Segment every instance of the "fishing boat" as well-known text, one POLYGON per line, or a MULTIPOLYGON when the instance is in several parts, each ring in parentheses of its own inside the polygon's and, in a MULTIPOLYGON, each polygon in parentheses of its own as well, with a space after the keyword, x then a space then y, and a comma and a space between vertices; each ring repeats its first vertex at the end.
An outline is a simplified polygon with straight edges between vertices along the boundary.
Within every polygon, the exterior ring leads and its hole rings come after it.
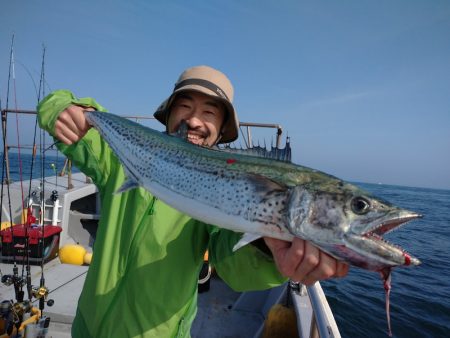
MULTIPOLYGON (((0 337, 12 336, 13 328, 26 332, 27 336, 69 337, 80 293, 89 267, 87 258, 92 251, 101 210, 97 187, 83 173, 62 172, 39 179, 24 180, 16 182, 11 181, 6 163, 2 194, 1 216, 2 224, 2 241, 1 262, 2 284, 0 288, 1 313, 3 328, 0 337), (70 247, 82 250, 81 261, 68 257, 63 251, 70 247), (22 296, 17 299, 17 288, 28 290, 28 297, 22 290, 22 296), (29 196, 23 197, 23 191, 30 192, 29 196)), ((266 291, 235 292, 222 281, 205 260, 205 268, 199 279, 198 312, 191 330, 192 337, 340 337, 339 330, 319 282, 309 287, 292 281, 266 291)), ((240 130, 246 146, 252 148, 252 133, 255 128, 271 128, 276 130, 276 149, 281 144, 282 126, 242 122, 240 130)), ((9 114, 36 114, 32 111, 6 109, 1 111, 3 121, 7 121, 9 114)), ((5 145, 5 159, 9 159, 7 152, 12 145, 5 145)), ((65 160, 69 167, 71 161, 65 160)))

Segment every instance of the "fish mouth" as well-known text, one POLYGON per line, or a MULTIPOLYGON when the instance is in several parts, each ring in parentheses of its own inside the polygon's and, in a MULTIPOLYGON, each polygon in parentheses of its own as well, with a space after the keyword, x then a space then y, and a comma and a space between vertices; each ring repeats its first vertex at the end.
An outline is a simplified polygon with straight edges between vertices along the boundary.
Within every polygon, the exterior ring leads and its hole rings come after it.
POLYGON ((394 247, 402 251, 404 259, 404 265, 419 265, 421 261, 411 255, 405 250, 399 246, 391 243, 382 237, 384 235, 415 219, 422 218, 423 216, 417 213, 410 212, 409 211, 407 215, 397 216, 381 223, 377 225, 370 230, 362 234, 362 236, 370 240, 377 242, 381 244, 385 247, 394 247))
POLYGON ((376 236, 380 237, 390 232, 395 229, 399 228, 400 225, 403 225, 415 219, 424 217, 422 215, 415 213, 409 213, 408 215, 402 216, 398 216, 394 218, 381 223, 377 225, 369 231, 363 234, 363 236, 376 236))

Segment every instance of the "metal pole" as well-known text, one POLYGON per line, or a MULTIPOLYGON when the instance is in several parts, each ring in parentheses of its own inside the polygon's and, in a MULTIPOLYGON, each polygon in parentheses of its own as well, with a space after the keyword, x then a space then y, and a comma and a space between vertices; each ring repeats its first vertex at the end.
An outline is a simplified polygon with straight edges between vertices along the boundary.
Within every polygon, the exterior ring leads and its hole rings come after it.
POLYGON ((315 317, 314 313, 312 317, 311 316, 311 320, 310 333, 309 338, 322 338, 318 336, 320 335, 319 334, 315 317))
POLYGON ((70 189, 74 188, 74 186, 72 182, 72 164, 71 160, 68 160, 68 189, 70 189))
POLYGON ((9 158, 7 141, 6 136, 6 122, 7 116, 6 111, 2 110, 1 114, 2 116, 2 128, 4 143, 4 154, 6 169, 6 181, 1 183, 11 184, 10 183, 10 173, 9 158))
POLYGON ((280 126, 277 130, 277 133, 276 146, 279 150, 281 145, 281 140, 282 130, 280 126))
POLYGON ((248 146, 249 148, 253 148, 252 138, 251 133, 250 126, 247 126, 247 132, 248 146))
POLYGON ((315 326, 318 331, 320 338, 330 337, 330 332, 327 319, 326 318, 324 309, 322 305, 322 302, 318 293, 317 288, 318 283, 315 284, 307 287, 308 293, 310 299, 311 305, 313 309, 315 326))
MULTIPOLYGON (((241 122, 238 124, 242 127, 247 127, 247 137, 251 139, 250 128, 248 127, 268 128, 278 129, 277 130, 276 148, 280 148, 281 142, 281 138, 283 130, 282 131, 282 126, 278 124, 273 124, 255 123, 245 122, 241 122)), ((250 141, 249 140, 249 144, 250 148, 252 146, 252 142, 250 141)))

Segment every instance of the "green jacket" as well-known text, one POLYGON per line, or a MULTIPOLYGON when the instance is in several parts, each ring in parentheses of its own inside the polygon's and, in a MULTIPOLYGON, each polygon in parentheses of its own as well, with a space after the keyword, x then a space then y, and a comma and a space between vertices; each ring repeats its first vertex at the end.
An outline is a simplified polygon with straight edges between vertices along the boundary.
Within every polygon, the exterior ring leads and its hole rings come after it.
MULTIPOLYGON (((268 289, 285 281, 275 267, 273 259, 252 245, 248 245, 233 253, 232 248, 240 238, 240 234, 197 221, 167 205, 142 188, 137 188, 122 194, 113 194, 125 180, 123 168, 109 147, 93 128, 82 139, 69 147, 59 142, 58 147, 80 170, 93 179, 100 192, 102 210, 94 248, 94 254, 79 301, 76 315, 72 329, 72 337, 189 337, 191 325, 197 311, 197 282, 205 250, 209 249, 209 259, 221 278, 237 291, 268 289)), ((53 135, 55 122, 60 112, 72 104, 89 106, 104 111, 103 107, 90 98, 78 99, 69 91, 61 90, 48 95, 38 106, 39 125, 53 135)))

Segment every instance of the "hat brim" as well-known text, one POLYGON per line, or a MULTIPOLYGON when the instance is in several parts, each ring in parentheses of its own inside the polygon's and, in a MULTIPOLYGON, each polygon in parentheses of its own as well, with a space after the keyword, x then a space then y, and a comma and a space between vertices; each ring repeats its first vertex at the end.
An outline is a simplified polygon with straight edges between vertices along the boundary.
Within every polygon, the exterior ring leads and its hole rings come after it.
POLYGON ((227 115, 223 126, 221 132, 221 137, 218 143, 228 143, 232 142, 238 138, 239 132, 239 124, 236 112, 232 104, 227 100, 219 96, 213 91, 206 88, 202 86, 196 85, 187 85, 174 91, 165 101, 163 101, 154 114, 155 118, 164 125, 167 125, 167 121, 169 113, 170 108, 176 95, 182 92, 189 91, 194 91, 202 93, 207 95, 215 99, 224 104, 226 111, 227 115))

